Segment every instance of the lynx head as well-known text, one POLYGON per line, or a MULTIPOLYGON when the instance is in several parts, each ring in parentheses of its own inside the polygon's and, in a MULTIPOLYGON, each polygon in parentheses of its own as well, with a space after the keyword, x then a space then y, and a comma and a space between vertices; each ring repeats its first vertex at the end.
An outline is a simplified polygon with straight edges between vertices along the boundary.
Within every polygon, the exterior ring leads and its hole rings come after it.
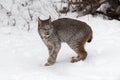
POLYGON ((48 38, 53 32, 53 26, 51 24, 51 17, 48 18, 50 19, 44 20, 40 20, 42 19, 38 18, 38 31, 40 35, 44 38, 48 38))

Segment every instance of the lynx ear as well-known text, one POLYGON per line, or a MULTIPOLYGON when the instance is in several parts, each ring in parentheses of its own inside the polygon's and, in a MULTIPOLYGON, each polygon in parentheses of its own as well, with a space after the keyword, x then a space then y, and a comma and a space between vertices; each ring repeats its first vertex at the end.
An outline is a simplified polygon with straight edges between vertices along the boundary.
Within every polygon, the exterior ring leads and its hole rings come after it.
POLYGON ((38 26, 39 28, 42 24, 42 22, 40 18, 38 16, 38 26))
POLYGON ((48 20, 50 25, 51 23, 51 16, 50 15, 48 20))
POLYGON ((51 16, 49 16, 49 20, 51 20, 51 16))

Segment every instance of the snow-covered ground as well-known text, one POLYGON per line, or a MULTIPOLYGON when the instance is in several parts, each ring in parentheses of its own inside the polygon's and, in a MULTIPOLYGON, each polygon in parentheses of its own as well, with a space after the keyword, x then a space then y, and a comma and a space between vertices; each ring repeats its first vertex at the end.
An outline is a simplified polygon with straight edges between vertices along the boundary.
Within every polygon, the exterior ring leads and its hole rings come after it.
POLYGON ((85 61, 81 61, 74 63, 70 63, 70 59, 72 56, 76 56, 75 52, 74 52, 64 43, 63 42, 62 48, 59 53, 56 64, 52 66, 46 67, 45 68, 44 64, 46 61, 48 56, 48 52, 46 47, 40 38, 37 31, 37 24, 35 25, 35 29, 34 29, 29 32, 22 30, 17 29, 19 28, 9 27, 0 27, 0 80, 120 80, 120 22, 115 20, 110 20, 112 21, 106 20, 101 19, 103 18, 98 17, 94 18, 89 15, 78 19, 86 22, 91 26, 93 31, 94 37, 91 43, 87 43, 85 47, 88 53, 88 57, 85 61))

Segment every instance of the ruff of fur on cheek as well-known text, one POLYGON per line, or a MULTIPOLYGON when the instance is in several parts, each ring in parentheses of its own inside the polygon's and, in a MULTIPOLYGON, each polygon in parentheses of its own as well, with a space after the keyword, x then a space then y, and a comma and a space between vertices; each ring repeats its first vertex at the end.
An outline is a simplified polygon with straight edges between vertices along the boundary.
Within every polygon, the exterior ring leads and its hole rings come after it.
POLYGON ((42 39, 44 40, 49 39, 50 36, 43 36, 42 39))

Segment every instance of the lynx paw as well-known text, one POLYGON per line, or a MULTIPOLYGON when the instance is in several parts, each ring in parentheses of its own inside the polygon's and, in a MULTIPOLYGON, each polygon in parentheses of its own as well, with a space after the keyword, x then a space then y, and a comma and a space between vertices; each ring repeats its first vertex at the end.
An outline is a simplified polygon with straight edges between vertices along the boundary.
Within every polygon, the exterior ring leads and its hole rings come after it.
POLYGON ((78 57, 72 57, 70 62, 73 63, 78 61, 77 58, 78 57))
POLYGON ((83 60, 79 57, 72 57, 71 59, 71 63, 77 62, 81 60, 83 60))
POLYGON ((51 63, 47 62, 44 66, 50 66, 54 64, 55 63, 51 63))

